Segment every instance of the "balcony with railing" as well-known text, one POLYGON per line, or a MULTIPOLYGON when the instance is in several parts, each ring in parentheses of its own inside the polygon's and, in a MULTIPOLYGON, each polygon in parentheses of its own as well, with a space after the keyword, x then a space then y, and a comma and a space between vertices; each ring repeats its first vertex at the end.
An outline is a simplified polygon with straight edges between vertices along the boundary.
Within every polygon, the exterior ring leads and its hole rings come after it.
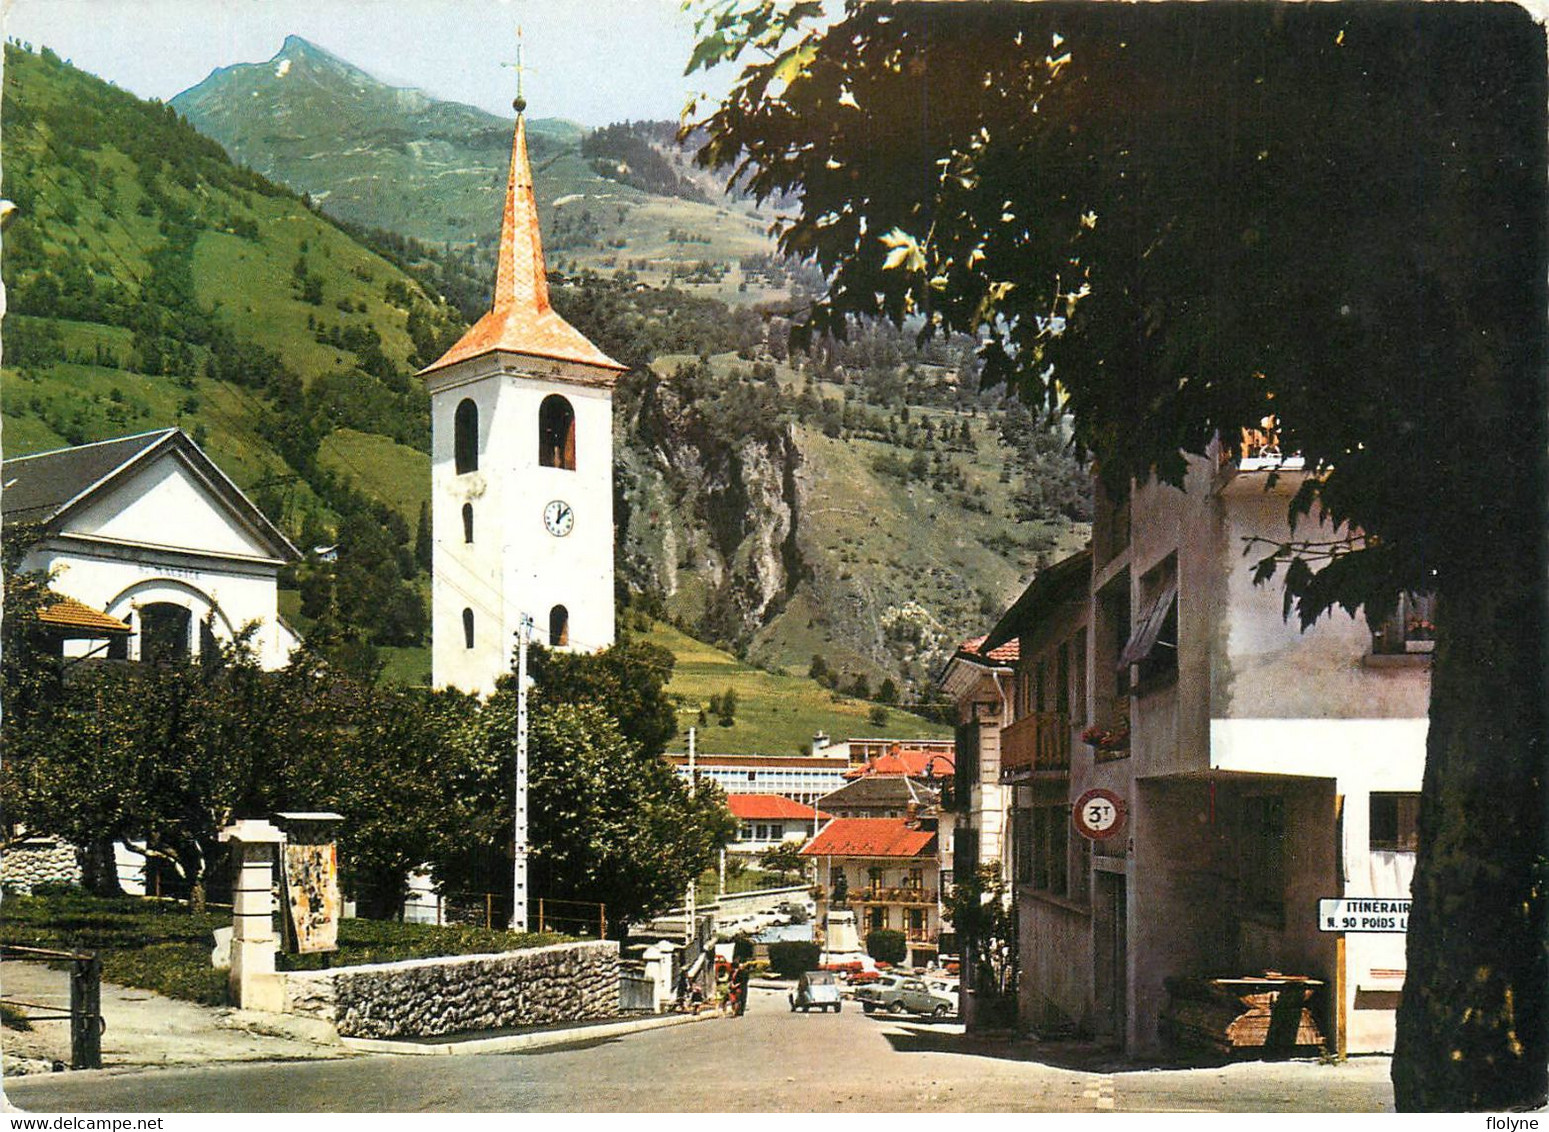
POLYGON ((912 886, 896 887, 872 886, 864 889, 850 891, 848 899, 853 903, 874 904, 891 904, 917 906, 935 906, 937 902, 937 892, 912 886))
POLYGON ((1003 781, 1029 777, 1064 776, 1069 774, 1071 751, 1070 719, 1066 714, 1054 712, 1033 712, 1001 731, 1000 773, 1003 781))

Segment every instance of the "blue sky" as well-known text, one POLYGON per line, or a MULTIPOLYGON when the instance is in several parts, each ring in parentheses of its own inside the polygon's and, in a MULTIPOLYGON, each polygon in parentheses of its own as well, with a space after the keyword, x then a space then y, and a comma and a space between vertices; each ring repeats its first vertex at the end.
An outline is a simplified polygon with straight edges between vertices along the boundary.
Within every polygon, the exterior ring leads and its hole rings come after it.
POLYGON ((515 26, 522 24, 526 43, 526 92, 533 117, 565 117, 593 127, 628 118, 677 118, 691 92, 708 87, 716 94, 730 84, 731 72, 682 76, 693 41, 692 15, 682 11, 679 0, 104 0, 4 0, 4 34, 51 49, 80 67, 142 97, 168 99, 205 78, 213 69, 235 63, 264 61, 277 53, 287 33, 300 35, 392 85, 417 87, 436 97, 469 103, 508 117, 514 86, 513 72, 499 64, 515 59, 515 26))

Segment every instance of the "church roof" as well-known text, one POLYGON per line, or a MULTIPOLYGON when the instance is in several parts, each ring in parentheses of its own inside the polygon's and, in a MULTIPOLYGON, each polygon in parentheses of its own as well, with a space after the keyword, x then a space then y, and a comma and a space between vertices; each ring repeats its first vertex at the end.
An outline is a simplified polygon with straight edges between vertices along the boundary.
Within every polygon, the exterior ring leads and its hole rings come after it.
POLYGON ((58 527, 73 513, 133 473, 167 453, 176 453, 223 504, 272 548, 276 557, 293 562, 302 557, 289 541, 181 429, 171 428, 5 460, 0 475, 0 509, 5 529, 35 525, 42 533, 58 527))
MULTIPOLYGON (((563 319, 550 304, 534 187, 527 151, 525 117, 517 116, 502 223, 493 306, 442 357, 421 371, 422 375, 480 356, 499 351, 575 363, 619 373, 629 368, 613 360, 563 319)), ((614 373, 598 374, 597 383, 610 383, 614 373)))

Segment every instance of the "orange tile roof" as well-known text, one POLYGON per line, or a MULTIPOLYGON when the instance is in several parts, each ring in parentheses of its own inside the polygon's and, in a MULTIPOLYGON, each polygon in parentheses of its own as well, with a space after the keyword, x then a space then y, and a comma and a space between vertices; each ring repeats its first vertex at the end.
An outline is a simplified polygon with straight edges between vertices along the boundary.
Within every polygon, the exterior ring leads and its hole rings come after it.
POLYGON ((133 632, 132 626, 69 597, 59 597, 54 603, 42 609, 39 614, 39 621, 56 628, 71 630, 92 630, 96 635, 113 634, 129 634, 133 632))
MULTIPOLYGON (((727 804, 732 814, 740 820, 778 820, 783 819, 811 822, 814 817, 814 807, 803 804, 783 795, 767 794, 727 794, 727 804)), ((830 815, 818 811, 817 820, 829 820, 830 815)))
POLYGON ((962 642, 959 652, 995 661, 1014 663, 1020 659, 1019 638, 1013 638, 998 647, 985 651, 981 648, 988 636, 982 635, 962 642))
POLYGON ((803 855, 816 856, 883 857, 913 858, 934 856, 937 837, 935 831, 911 828, 904 818, 838 818, 829 823, 802 850, 803 855))
MULTIPOLYGON (((611 359, 551 308, 534 189, 525 137, 525 117, 517 116, 502 224, 493 306, 442 357, 420 372, 424 374, 485 354, 502 351, 564 361, 620 372, 629 368, 611 359)), ((598 382, 611 382, 611 374, 598 376, 598 382)))
POLYGON ((950 775, 955 767, 953 755, 937 750, 893 747, 886 754, 869 759, 865 763, 846 772, 843 778, 853 780, 872 775, 891 775, 917 778, 950 775))

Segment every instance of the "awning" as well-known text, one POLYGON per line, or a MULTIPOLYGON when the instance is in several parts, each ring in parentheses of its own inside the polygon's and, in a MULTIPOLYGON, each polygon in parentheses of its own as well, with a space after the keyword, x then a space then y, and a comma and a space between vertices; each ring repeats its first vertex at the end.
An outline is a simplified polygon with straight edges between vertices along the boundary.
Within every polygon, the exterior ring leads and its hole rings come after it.
POLYGON ((101 639, 131 635, 134 630, 130 625, 69 597, 59 596, 51 604, 39 611, 38 620, 57 636, 67 639, 101 639))
POLYGON ((1174 583, 1164 589, 1148 609, 1129 639, 1118 660, 1116 667, 1121 668, 1145 661, 1159 644, 1165 647, 1176 649, 1176 641, 1161 641, 1160 636, 1163 626, 1176 608, 1178 586, 1174 583))

